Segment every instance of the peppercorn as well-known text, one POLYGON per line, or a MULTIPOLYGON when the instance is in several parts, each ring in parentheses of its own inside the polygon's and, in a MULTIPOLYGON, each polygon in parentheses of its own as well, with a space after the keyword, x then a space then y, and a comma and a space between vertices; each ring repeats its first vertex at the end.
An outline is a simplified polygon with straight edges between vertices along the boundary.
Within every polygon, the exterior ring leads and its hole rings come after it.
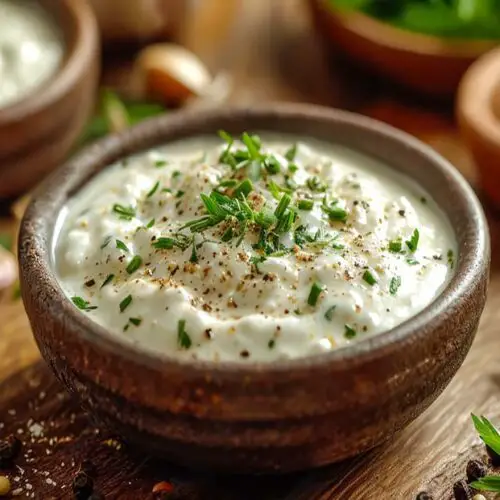
POLYGON ((488 455, 490 459, 491 464, 494 466, 500 466, 500 455, 497 454, 493 449, 486 445, 486 450, 488 455))
POLYGON ((73 479, 72 488, 73 492, 75 496, 78 500, 87 500, 90 495, 92 494, 94 485, 93 479, 83 471, 78 471, 73 479))
POLYGON ((417 494, 416 500, 433 500, 433 497, 428 493, 424 491, 421 492, 417 494))
POLYGON ((467 464, 466 469, 467 479, 469 483, 476 481, 485 476, 488 472, 487 468, 483 462, 479 460, 470 460, 467 464))
POLYGON ((97 469, 94 463, 90 460, 86 459, 87 460, 83 460, 80 466, 80 470, 89 476, 94 479, 97 477, 97 469))
POLYGON ((455 500, 471 500, 472 496, 471 491, 466 481, 465 480, 461 480, 456 482, 453 486, 453 490, 455 498, 455 500))
POLYGON ((5 440, 0 441, 0 467, 7 467, 11 466, 13 462, 19 453, 21 449, 21 442, 18 438, 13 435, 9 435, 5 440))

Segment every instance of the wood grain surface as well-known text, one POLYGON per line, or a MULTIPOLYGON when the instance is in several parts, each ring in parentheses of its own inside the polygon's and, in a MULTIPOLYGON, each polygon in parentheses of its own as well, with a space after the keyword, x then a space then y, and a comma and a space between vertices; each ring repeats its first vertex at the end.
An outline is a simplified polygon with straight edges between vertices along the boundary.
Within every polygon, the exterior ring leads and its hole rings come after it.
MULTIPOLYGON (((0 438, 14 432, 23 442, 23 450, 14 468, 5 471, 11 479, 17 498, 70 499, 72 478, 82 459, 92 459, 99 469, 95 487, 110 499, 151 499, 153 486, 160 481, 170 481, 175 488, 168 499, 250 500, 413 499, 419 491, 426 490, 439 500, 452 499, 452 482, 465 476, 465 464, 470 458, 484 456, 484 450, 471 425, 470 412, 483 413, 500 425, 500 375, 498 326, 500 322, 500 261, 499 246, 500 220, 488 213, 492 235, 493 259, 489 297, 476 340, 465 363, 451 384, 429 410, 393 440, 367 454, 344 463, 317 470, 276 477, 219 477, 182 470, 170 464, 136 454, 106 431, 95 427, 90 420, 66 394, 39 358, 21 303, 13 300, 11 291, 5 291, 0 300, 0 438)), ((225 70, 232 75, 234 87, 232 102, 244 103, 274 99, 320 103, 357 111, 390 123, 419 137, 448 157, 475 186, 475 170, 458 136, 451 105, 436 104, 402 92, 345 65, 331 60, 311 33, 307 14, 300 0, 266 1, 226 0, 232 3, 237 16, 233 27, 210 48, 212 53, 204 53, 199 39, 184 41, 209 60, 211 68, 225 70)), ((12 220, 3 220, 0 228, 16 230, 12 220)), ((114 69, 108 73, 108 81, 116 80, 118 73, 114 69)), ((227 2, 218 2, 222 9, 227 2)))

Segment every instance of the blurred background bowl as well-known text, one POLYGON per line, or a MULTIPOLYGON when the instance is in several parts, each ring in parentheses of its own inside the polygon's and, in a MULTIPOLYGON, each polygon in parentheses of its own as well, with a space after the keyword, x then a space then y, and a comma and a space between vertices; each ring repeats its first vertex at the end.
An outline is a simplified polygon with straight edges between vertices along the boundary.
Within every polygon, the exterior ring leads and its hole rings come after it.
POLYGON ((377 73, 414 90, 437 97, 453 97, 461 78, 471 63, 485 52, 498 45, 498 41, 488 40, 473 40, 449 39, 406 31, 395 27, 359 12, 338 10, 328 0, 308 0, 316 28, 327 42, 337 53, 347 55, 351 60, 372 70, 377 73))
POLYGON ((99 74, 99 38, 95 16, 87 3, 76 0, 40 0, 41 4, 52 14, 63 33, 66 46, 66 53, 61 67, 53 78, 41 87, 34 90, 27 98, 0 109, 0 198, 14 197, 31 188, 46 174, 65 159, 80 134, 92 111, 99 74))

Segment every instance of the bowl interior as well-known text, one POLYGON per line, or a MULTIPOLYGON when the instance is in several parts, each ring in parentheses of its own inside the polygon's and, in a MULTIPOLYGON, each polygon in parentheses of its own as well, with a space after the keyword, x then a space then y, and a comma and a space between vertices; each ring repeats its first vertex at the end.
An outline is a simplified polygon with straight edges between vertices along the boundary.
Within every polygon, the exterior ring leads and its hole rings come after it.
POLYGON ((433 198, 447 218, 453 230, 458 250, 455 274, 441 295, 420 313, 392 330, 360 341, 354 345, 326 354, 290 361, 281 361, 272 365, 223 363, 215 365, 204 362, 189 362, 190 370, 202 369, 256 371, 288 370, 293 367, 305 367, 339 360, 357 364, 384 351, 395 349, 409 338, 424 335, 424 327, 438 315, 443 314, 449 306, 463 297, 488 260, 489 244, 488 232, 480 204, 466 181, 450 164, 431 149, 410 136, 384 124, 351 113, 306 105, 276 104, 264 108, 238 109, 171 114, 150 120, 119 135, 109 137, 86 149, 49 177, 37 191, 26 213, 21 234, 21 242, 26 239, 28 244, 21 253, 21 273, 31 273, 31 278, 54 290, 52 307, 55 313, 69 316, 81 335, 106 349, 121 350, 123 356, 158 366, 164 363, 184 363, 162 354, 146 352, 137 347, 123 344, 112 334, 89 319, 72 305, 59 286, 51 265, 52 245, 59 230, 57 223, 60 212, 71 197, 90 179, 108 165, 126 156, 166 143, 199 135, 214 134, 221 128, 235 135, 247 130, 256 131, 260 130, 307 136, 329 143, 336 143, 361 152, 383 162, 414 180, 433 198), (22 257, 29 252, 30 258, 22 257))

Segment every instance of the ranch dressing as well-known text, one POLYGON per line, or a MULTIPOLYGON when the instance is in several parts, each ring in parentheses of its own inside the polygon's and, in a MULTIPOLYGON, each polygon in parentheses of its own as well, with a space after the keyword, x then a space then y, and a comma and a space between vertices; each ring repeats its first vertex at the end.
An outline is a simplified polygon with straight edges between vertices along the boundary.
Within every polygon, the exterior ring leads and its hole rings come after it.
POLYGON ((126 342, 135 343, 145 349, 187 359, 246 362, 297 358, 337 349, 392 328, 418 313, 442 291, 455 266, 455 242, 446 220, 433 201, 412 182, 370 158, 340 146, 330 146, 314 141, 263 133, 262 138, 250 136, 229 146, 210 138, 186 141, 144 152, 111 166, 87 184, 62 212, 54 248, 54 259, 62 288, 82 312, 126 342))
POLYGON ((29 0, 0 0, 0 108, 12 104, 28 95, 54 75, 61 63, 64 53, 62 36, 54 22, 39 3, 29 0))

